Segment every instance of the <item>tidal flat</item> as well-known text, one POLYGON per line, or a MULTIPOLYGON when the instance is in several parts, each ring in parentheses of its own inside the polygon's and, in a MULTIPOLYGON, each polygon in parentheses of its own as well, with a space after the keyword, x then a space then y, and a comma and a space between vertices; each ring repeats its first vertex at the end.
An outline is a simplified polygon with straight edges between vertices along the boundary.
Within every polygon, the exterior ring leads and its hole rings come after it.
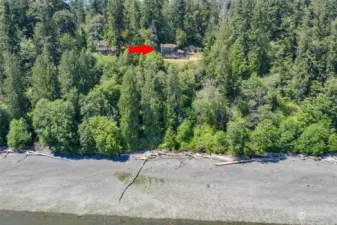
POLYGON ((29 157, 18 163, 22 156, 18 154, 11 154, 6 158, 0 158, 0 211, 0 218, 1 224, 15 224, 11 221, 21 218, 21 222, 16 224, 40 224, 33 222, 45 215, 47 224, 64 224, 68 225, 85 224, 94 224, 92 218, 99 218, 107 224, 122 224, 131 225, 133 221, 144 221, 144 224, 193 224, 208 225, 229 224, 246 224, 242 222, 273 224, 337 224, 337 165, 309 160, 304 161, 297 158, 291 158, 275 163, 254 163, 215 167, 211 159, 187 160, 183 165, 177 160, 168 160, 150 161, 146 163, 137 180, 126 192, 120 203, 118 200, 124 188, 136 173, 142 161, 130 160, 121 160, 117 161, 106 159, 59 160, 45 157, 29 157), (122 222, 126 217, 129 222, 122 222), (74 218, 78 218, 78 224, 74 218))

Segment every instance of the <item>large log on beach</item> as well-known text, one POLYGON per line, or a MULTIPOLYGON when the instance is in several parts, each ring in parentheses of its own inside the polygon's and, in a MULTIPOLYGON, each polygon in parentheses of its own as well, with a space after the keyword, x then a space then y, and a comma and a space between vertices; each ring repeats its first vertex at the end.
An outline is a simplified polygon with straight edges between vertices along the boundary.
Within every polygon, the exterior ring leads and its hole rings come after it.
POLYGON ((216 163, 213 165, 218 166, 223 166, 227 165, 240 164, 252 162, 256 161, 254 160, 242 160, 238 161, 228 162, 220 163, 216 163))
POLYGON ((224 161, 228 162, 237 161, 237 158, 232 156, 225 156, 221 155, 211 154, 211 159, 215 160, 224 161))

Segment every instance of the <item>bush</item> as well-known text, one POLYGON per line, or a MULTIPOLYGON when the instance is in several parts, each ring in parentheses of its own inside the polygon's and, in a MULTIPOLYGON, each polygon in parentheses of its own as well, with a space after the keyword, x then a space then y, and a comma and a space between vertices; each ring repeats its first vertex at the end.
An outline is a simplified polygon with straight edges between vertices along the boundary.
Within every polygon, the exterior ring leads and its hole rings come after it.
POLYGON ((218 88, 211 84, 207 84, 205 87, 196 94, 196 97, 193 103, 193 108, 196 114, 199 123, 207 124, 222 129, 226 126, 227 113, 226 100, 223 96, 218 88))
POLYGON ((239 155, 243 155, 247 153, 246 144, 248 142, 249 138, 249 131, 247 128, 246 124, 246 120, 242 118, 237 118, 237 119, 228 123, 227 133, 226 138, 228 143, 229 149, 229 151, 233 154, 237 156, 239 155))
POLYGON ((83 122, 79 127, 78 131, 80 138, 81 149, 81 153, 95 153, 99 154, 108 155, 119 154, 122 149, 122 140, 120 130, 117 126, 116 122, 110 120, 106 117, 99 116, 97 117, 93 117, 88 120, 83 122))
POLYGON ((5 108, 0 105, 0 146, 6 144, 6 137, 8 133, 9 127, 9 116, 5 108))
POLYGON ((28 125, 27 124, 23 118, 19 119, 21 120, 12 120, 10 124, 10 128, 9 133, 7 137, 8 141, 8 145, 9 147, 17 149, 18 148, 22 148, 31 142, 31 136, 32 136, 28 129, 28 125))
POLYGON ((298 121, 296 117, 288 117, 280 123, 279 132, 278 130, 279 136, 279 145, 282 149, 283 151, 288 152, 294 152, 294 149, 296 141, 299 137, 300 136, 302 131, 303 131, 303 124, 298 121))
POLYGON ((331 115, 332 103, 325 95, 321 94, 316 97, 311 97, 304 100, 301 106, 301 108, 298 114, 298 120, 305 123, 307 126, 311 124, 330 120, 329 116, 331 115))
POLYGON ((208 125, 199 125, 194 128, 194 136, 191 142, 190 147, 192 149, 193 149, 198 152, 207 152, 208 154, 215 153, 224 153, 226 152, 228 148, 228 144, 226 138, 226 133, 223 131, 216 131, 215 129, 208 125))
POLYGON ((51 147, 51 149, 60 151, 63 153, 71 153, 74 149, 77 143, 75 133, 75 126, 74 121, 75 111, 73 106, 70 102, 61 100, 51 101, 53 102, 43 99, 42 98, 37 104, 33 112, 32 118, 33 122, 33 126, 41 142, 51 147))
POLYGON ((334 133, 330 135, 328 141, 328 149, 329 153, 336 153, 337 151, 337 134, 335 133, 334 133))
POLYGON ((176 134, 172 127, 173 126, 169 126, 165 133, 164 139, 164 143, 160 146, 163 148, 169 148, 171 150, 176 150, 177 146, 176 138, 176 134))
POLYGON ((113 80, 108 80, 97 86, 92 90, 85 96, 83 96, 80 100, 81 114, 84 120, 86 120, 91 117, 96 116, 106 116, 112 120, 118 121, 119 115, 117 107, 117 103, 120 95, 119 85, 113 80))
POLYGON ((228 143, 226 137, 226 133, 223 131, 217 131, 214 136, 214 140, 215 144, 213 151, 215 153, 225 153, 228 149, 228 143))
POLYGON ((178 127, 177 132, 176 140, 181 150, 188 150, 188 147, 193 137, 193 125, 191 121, 189 120, 184 120, 180 126, 178 127))
POLYGON ((269 120, 263 120, 263 121, 259 123, 255 129, 251 134, 249 145, 250 149, 250 153, 255 154, 263 155, 266 151, 274 151, 278 149, 277 141, 278 137, 277 129, 275 125, 273 125, 273 122, 269 120))
POLYGON ((301 135, 296 143, 295 150, 300 153, 302 154, 311 155, 319 155, 323 154, 327 152, 327 144, 329 136, 329 129, 325 127, 323 123, 319 122, 319 123, 312 124, 305 129, 301 135))
POLYGON ((194 128, 194 135, 193 140, 191 144, 191 148, 198 152, 204 152, 211 153, 214 147, 214 140, 213 136, 215 132, 214 130, 211 126, 207 125, 199 125, 194 128))

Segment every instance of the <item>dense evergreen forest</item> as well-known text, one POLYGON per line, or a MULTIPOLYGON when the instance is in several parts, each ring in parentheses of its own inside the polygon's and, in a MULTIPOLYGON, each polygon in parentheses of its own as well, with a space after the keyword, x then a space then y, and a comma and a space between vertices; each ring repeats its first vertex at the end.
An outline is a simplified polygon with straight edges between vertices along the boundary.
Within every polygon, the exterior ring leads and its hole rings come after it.
POLYGON ((123 151, 159 148, 233 154, 249 156, 278 151, 314 155, 337 152, 337 0, 329 0, 141 0, 0 0, 0 145, 7 145, 12 148, 21 148, 39 142, 49 146, 52 150, 67 154, 94 154, 113 155, 123 151), (160 43, 175 43, 181 47, 193 46, 204 48, 203 59, 198 65, 188 64, 181 68, 166 62, 158 51, 145 56, 131 55, 125 50, 128 45, 138 45, 145 43, 159 49, 160 43), (116 56, 103 57, 95 52, 97 44, 102 42, 116 50, 116 56))

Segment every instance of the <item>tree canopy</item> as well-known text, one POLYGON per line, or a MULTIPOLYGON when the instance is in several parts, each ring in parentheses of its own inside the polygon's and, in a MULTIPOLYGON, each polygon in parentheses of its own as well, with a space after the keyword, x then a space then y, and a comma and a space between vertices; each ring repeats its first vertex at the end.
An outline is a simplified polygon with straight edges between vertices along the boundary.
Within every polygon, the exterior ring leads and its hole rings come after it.
POLYGON ((67 0, 12 1, 0 0, 0 144, 18 148, 40 141, 53 150, 68 154, 93 154, 114 155, 124 151, 161 148, 241 155, 248 157, 276 151, 317 155, 337 152, 337 11, 336 2, 331 0, 234 0, 230 1, 216 0, 67 0), (181 65, 175 60, 167 60, 157 51, 144 56, 128 54, 127 46, 149 44, 158 50, 161 44, 171 43, 190 52, 196 48, 203 50, 201 61, 181 65), (115 50, 115 55, 109 56, 101 54, 97 49, 115 50))

